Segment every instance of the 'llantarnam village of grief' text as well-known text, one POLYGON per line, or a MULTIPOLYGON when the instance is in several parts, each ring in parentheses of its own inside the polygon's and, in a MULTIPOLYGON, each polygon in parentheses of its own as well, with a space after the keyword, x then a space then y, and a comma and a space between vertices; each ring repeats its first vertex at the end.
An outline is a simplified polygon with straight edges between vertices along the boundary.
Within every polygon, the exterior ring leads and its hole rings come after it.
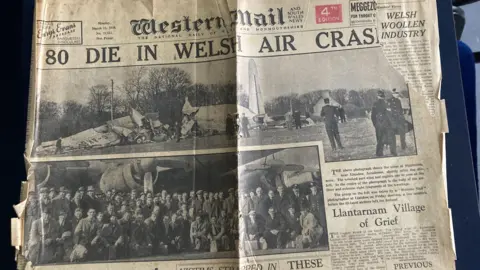
MULTIPOLYGON (((333 208, 333 217, 336 218, 358 216, 381 215, 388 214, 387 208, 380 208, 358 209, 351 209, 345 210, 341 208, 333 208)), ((403 213, 412 212, 418 214, 426 211, 426 206, 421 204, 417 205, 412 204, 408 203, 400 203, 396 204, 392 204, 395 213, 403 213)), ((377 226, 381 226, 398 225, 399 220, 397 216, 392 217, 376 217, 373 223, 377 226)), ((366 226, 360 226, 363 227, 368 227, 366 226)))
MULTIPOLYGON (((221 17, 200 18, 193 20, 186 16, 183 19, 170 22, 144 19, 131 21, 131 29, 133 34, 140 37, 151 35, 178 33, 182 31, 188 32, 193 36, 203 30, 212 31, 223 29, 226 27, 225 22, 221 17)), ((173 43, 179 59, 188 58, 202 58, 229 55, 237 52, 242 52, 241 36, 237 35, 236 37, 230 37, 218 39, 173 43)), ((376 29, 371 27, 366 27, 360 31, 353 29, 340 31, 336 30, 320 31, 312 41, 316 44, 319 49, 368 45, 378 43, 376 36, 376 29)), ((268 14, 258 13, 253 14, 248 11, 237 10, 232 12, 235 24, 262 27, 281 25, 285 24, 283 7, 275 9, 268 9, 268 14)), ((258 52, 263 53, 284 51, 296 51, 295 36, 290 35, 280 35, 268 37, 263 37, 261 42, 258 46, 258 52)), ((148 57, 148 53, 156 61, 156 45, 145 45, 145 50, 139 50, 138 59, 141 61, 146 60, 140 55, 143 51, 148 57)))

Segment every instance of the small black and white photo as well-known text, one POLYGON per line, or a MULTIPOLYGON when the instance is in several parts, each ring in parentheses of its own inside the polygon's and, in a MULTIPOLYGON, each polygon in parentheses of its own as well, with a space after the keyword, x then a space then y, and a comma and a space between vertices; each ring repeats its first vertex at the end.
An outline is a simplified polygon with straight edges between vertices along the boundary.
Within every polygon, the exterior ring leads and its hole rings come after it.
POLYGON ((388 63, 381 48, 367 48, 357 50, 276 57, 257 58, 253 59, 240 57, 237 64, 239 86, 238 97, 247 96, 250 109, 255 103, 259 106, 252 117, 243 112, 240 128, 238 145, 259 145, 302 142, 319 140, 323 142, 325 162, 359 160, 383 157, 417 155, 409 89, 403 77, 388 63))
POLYGON ((36 128, 32 156, 61 158, 68 156, 86 156, 187 150, 235 147, 237 143, 234 133, 234 119, 237 114, 237 105, 235 59, 193 64, 180 64, 164 66, 120 67, 97 69, 88 69, 44 71, 40 85, 37 91, 36 116, 36 128))
POLYGON ((118 159, 45 162, 31 164, 35 181, 35 191, 30 191, 26 206, 24 247, 25 257, 35 265, 89 263, 112 261, 161 261, 190 260, 210 258, 230 258, 328 250, 328 238, 318 145, 306 146, 294 146, 234 152, 178 156, 118 159))

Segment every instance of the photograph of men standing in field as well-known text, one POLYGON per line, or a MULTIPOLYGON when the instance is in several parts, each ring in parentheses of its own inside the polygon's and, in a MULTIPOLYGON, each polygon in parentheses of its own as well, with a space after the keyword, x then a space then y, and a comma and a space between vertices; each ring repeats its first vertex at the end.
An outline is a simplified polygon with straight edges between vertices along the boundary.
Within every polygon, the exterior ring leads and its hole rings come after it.
POLYGON ((383 157, 416 155, 416 150, 408 87, 402 76, 389 65, 380 47, 367 49, 302 55, 293 55, 251 59, 247 58, 239 58, 237 65, 239 86, 237 92, 237 97, 248 96, 248 108, 259 108, 250 122, 250 137, 239 137, 238 145, 258 145, 319 140, 323 142, 326 162, 365 159, 383 157), (252 107, 252 102, 258 105, 252 107))

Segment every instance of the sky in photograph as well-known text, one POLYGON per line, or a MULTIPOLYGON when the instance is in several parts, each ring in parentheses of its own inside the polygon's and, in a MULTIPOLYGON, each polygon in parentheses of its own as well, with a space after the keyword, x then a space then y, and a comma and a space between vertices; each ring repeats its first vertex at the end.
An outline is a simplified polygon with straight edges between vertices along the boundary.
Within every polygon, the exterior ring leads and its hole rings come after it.
MULTIPOLYGON (((401 89, 406 87, 403 78, 395 69, 390 67, 380 48, 371 48, 373 49, 351 50, 347 51, 278 57, 260 58, 254 59, 257 67, 261 90, 265 101, 269 101, 276 97, 293 93, 304 94, 312 91, 344 88, 348 90, 355 89, 355 90, 373 88, 389 89, 394 88, 401 89)), ((240 83, 244 81, 242 88, 246 92, 248 88, 248 58, 240 58, 237 64, 240 83)))
MULTIPOLYGON (((87 69, 42 71, 39 75, 39 84, 40 90, 37 89, 37 93, 40 91, 41 99, 61 103, 67 100, 73 100, 83 104, 88 103, 89 88, 96 85, 103 84, 110 87, 112 78, 114 81, 114 88, 117 95, 122 94, 118 87, 123 84, 131 70, 139 67, 118 67, 114 68, 87 69)), ((184 70, 190 74, 193 83, 210 84, 214 84, 235 83, 235 59, 230 59, 225 61, 217 61, 206 63, 200 63, 196 65, 189 64, 175 65, 169 67, 177 67, 184 70)), ((162 68, 167 66, 150 66, 146 69, 157 68, 162 68)))

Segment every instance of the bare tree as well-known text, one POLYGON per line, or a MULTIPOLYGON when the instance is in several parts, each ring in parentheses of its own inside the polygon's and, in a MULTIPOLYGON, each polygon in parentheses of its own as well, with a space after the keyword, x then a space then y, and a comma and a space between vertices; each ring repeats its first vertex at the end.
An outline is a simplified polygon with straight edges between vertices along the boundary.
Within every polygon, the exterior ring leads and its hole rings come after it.
POLYGON ((138 67, 136 68, 130 69, 126 76, 128 76, 124 83, 120 88, 123 93, 125 94, 126 98, 125 98, 130 107, 137 109, 141 111, 145 111, 146 91, 146 84, 145 80, 146 72, 146 67, 138 67))
POLYGON ((186 94, 192 83, 189 74, 184 70, 177 68, 154 68, 149 70, 146 93, 146 99, 148 106, 146 106, 148 110, 157 111, 162 104, 162 100, 167 100, 173 97, 184 97, 186 94))
POLYGON ((58 119, 60 115, 61 111, 58 104, 56 102, 45 100, 41 100, 39 106, 39 118, 42 119, 58 119))
POLYGON ((337 102, 341 105, 343 106, 347 104, 348 100, 348 91, 345 89, 335 89, 330 92, 330 96, 337 102))
POLYGON ((99 117, 103 115, 103 113, 107 112, 110 107, 111 103, 111 93, 109 88, 105 85, 97 85, 90 87, 89 92, 90 90, 88 104, 90 108, 91 111, 99 117))

